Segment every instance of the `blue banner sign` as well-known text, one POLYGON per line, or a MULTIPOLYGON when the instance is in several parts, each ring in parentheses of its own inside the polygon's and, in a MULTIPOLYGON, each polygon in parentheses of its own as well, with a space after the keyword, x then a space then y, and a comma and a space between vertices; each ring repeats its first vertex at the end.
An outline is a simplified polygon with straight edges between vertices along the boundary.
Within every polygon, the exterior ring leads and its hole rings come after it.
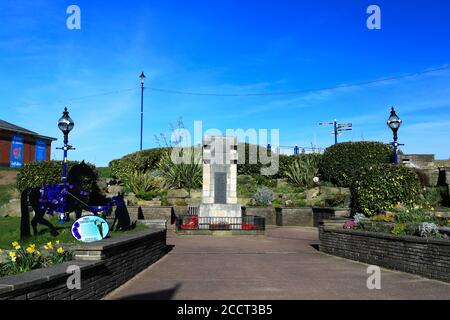
POLYGON ((21 168, 23 164, 23 145, 24 147, 23 141, 23 137, 17 134, 13 136, 11 142, 11 146, 10 167, 13 168, 21 168))
POLYGON ((46 159, 46 143, 45 141, 41 139, 37 139, 36 142, 36 146, 35 151, 36 149, 35 160, 38 161, 45 161, 46 159))

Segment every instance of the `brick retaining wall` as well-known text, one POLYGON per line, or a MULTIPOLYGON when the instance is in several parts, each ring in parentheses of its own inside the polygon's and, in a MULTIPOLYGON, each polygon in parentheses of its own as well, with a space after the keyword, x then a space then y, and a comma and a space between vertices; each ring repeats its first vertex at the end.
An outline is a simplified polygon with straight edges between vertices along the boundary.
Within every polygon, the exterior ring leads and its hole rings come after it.
POLYGON ((320 251, 329 254, 391 269, 407 272, 442 281, 450 282, 450 240, 426 239, 418 237, 408 236, 399 236, 388 234, 351 230, 329 227, 325 226, 319 226, 320 251))
POLYGON ((118 238, 107 239, 90 244, 76 245, 69 248, 75 252, 75 260, 43 269, 34 270, 26 273, 0 278, 0 300, 26 300, 76 300, 97 299, 101 298, 133 277, 138 273, 161 258, 166 252, 166 230, 145 230, 145 231, 128 234, 118 238), (80 266, 81 272, 81 289, 69 290, 66 285, 67 279, 71 275, 65 272, 70 265, 80 266))

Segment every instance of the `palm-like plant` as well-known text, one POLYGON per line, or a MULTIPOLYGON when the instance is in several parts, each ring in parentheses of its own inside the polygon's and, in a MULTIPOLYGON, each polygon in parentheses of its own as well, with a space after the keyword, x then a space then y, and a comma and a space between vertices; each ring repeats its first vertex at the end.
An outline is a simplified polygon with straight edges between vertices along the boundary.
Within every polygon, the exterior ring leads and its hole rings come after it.
POLYGON ((145 193, 155 188, 155 183, 154 179, 148 173, 139 171, 134 171, 126 175, 124 181, 124 185, 131 191, 136 195, 145 193))
POLYGON ((302 187, 309 187, 313 186, 313 179, 318 175, 319 169, 319 157, 315 155, 311 154, 312 155, 303 155, 290 164, 287 168, 285 174, 289 181, 293 184, 302 187))
MULTIPOLYGON (((171 157, 171 153, 169 152, 164 153, 158 164, 158 169, 160 174, 164 181, 164 186, 167 188, 175 188, 179 189, 184 188, 189 192, 193 189, 198 188, 202 185, 202 173, 201 158, 199 155, 199 150, 194 148, 190 148, 188 157, 189 159, 188 163, 183 162, 175 164, 171 157)), ((186 149, 180 152, 186 152, 186 149)))

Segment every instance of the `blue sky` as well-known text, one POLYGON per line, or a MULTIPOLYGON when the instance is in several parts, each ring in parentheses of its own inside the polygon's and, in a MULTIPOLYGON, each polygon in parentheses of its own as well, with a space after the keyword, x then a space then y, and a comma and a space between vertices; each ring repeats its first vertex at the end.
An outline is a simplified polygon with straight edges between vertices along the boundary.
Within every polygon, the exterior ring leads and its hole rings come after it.
MULTIPOLYGON (((61 138, 56 123, 64 106, 68 106, 76 125, 69 138, 77 150, 70 153, 70 159, 85 160, 101 165, 139 148, 139 113, 140 107, 139 74, 143 69, 148 76, 145 86, 173 90, 218 93, 253 93, 316 89, 394 76, 450 65, 450 25, 448 21, 450 2, 443 1, 361 1, 331 1, 327 0, 303 1, 220 0, 208 1, 74 1, 35 0, 31 1, 1 0, 0 7, 0 118, 46 135, 61 138), (373 3, 379 5, 382 12, 382 30, 368 30, 366 26, 366 8, 373 3), (71 3, 81 7, 81 30, 68 30, 66 26, 66 9, 71 3)), ((224 97, 174 95, 146 89, 145 95, 144 148, 157 146, 153 136, 161 133, 170 134, 169 124, 182 117, 187 128, 192 128, 194 120, 203 120, 203 128, 234 129, 280 129, 280 145, 329 146, 333 141, 329 128, 317 126, 322 121, 352 122, 355 130, 340 137, 341 141, 374 140, 389 142, 392 135, 385 123, 390 107, 395 106, 404 123, 398 135, 407 153, 435 153, 438 158, 449 158, 450 118, 450 69, 418 76, 386 81, 370 85, 282 96, 224 97)), ((61 159, 61 152, 54 149, 62 143, 60 138, 53 146, 52 158, 61 159)))

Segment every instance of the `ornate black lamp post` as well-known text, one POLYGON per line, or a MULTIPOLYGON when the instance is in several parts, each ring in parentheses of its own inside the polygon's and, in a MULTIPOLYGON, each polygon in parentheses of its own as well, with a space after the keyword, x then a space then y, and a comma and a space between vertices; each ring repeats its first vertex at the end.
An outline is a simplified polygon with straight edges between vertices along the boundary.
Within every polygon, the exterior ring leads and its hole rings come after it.
POLYGON ((142 72, 139 78, 140 78, 141 82, 141 118, 140 137, 140 149, 142 152, 143 142, 143 102, 144 84, 146 76, 145 77, 144 72, 142 72))
POLYGON ((62 116, 58 121, 58 127, 62 132, 64 135, 64 144, 63 148, 57 148, 63 150, 63 163, 62 182, 64 185, 67 181, 67 156, 68 150, 70 150, 75 149, 71 146, 73 145, 68 144, 68 136, 70 132, 73 128, 74 127, 74 123, 72 119, 70 118, 69 113, 67 109, 65 106, 64 111, 62 116))
POLYGON ((394 148, 394 164, 397 165, 398 163, 398 159, 397 150, 399 145, 398 140, 398 136, 397 134, 400 127, 402 123, 402 121, 397 115, 395 111, 394 107, 392 107, 390 116, 387 121, 387 125, 390 127, 393 132, 393 136, 394 142, 393 140, 392 144, 394 148))

